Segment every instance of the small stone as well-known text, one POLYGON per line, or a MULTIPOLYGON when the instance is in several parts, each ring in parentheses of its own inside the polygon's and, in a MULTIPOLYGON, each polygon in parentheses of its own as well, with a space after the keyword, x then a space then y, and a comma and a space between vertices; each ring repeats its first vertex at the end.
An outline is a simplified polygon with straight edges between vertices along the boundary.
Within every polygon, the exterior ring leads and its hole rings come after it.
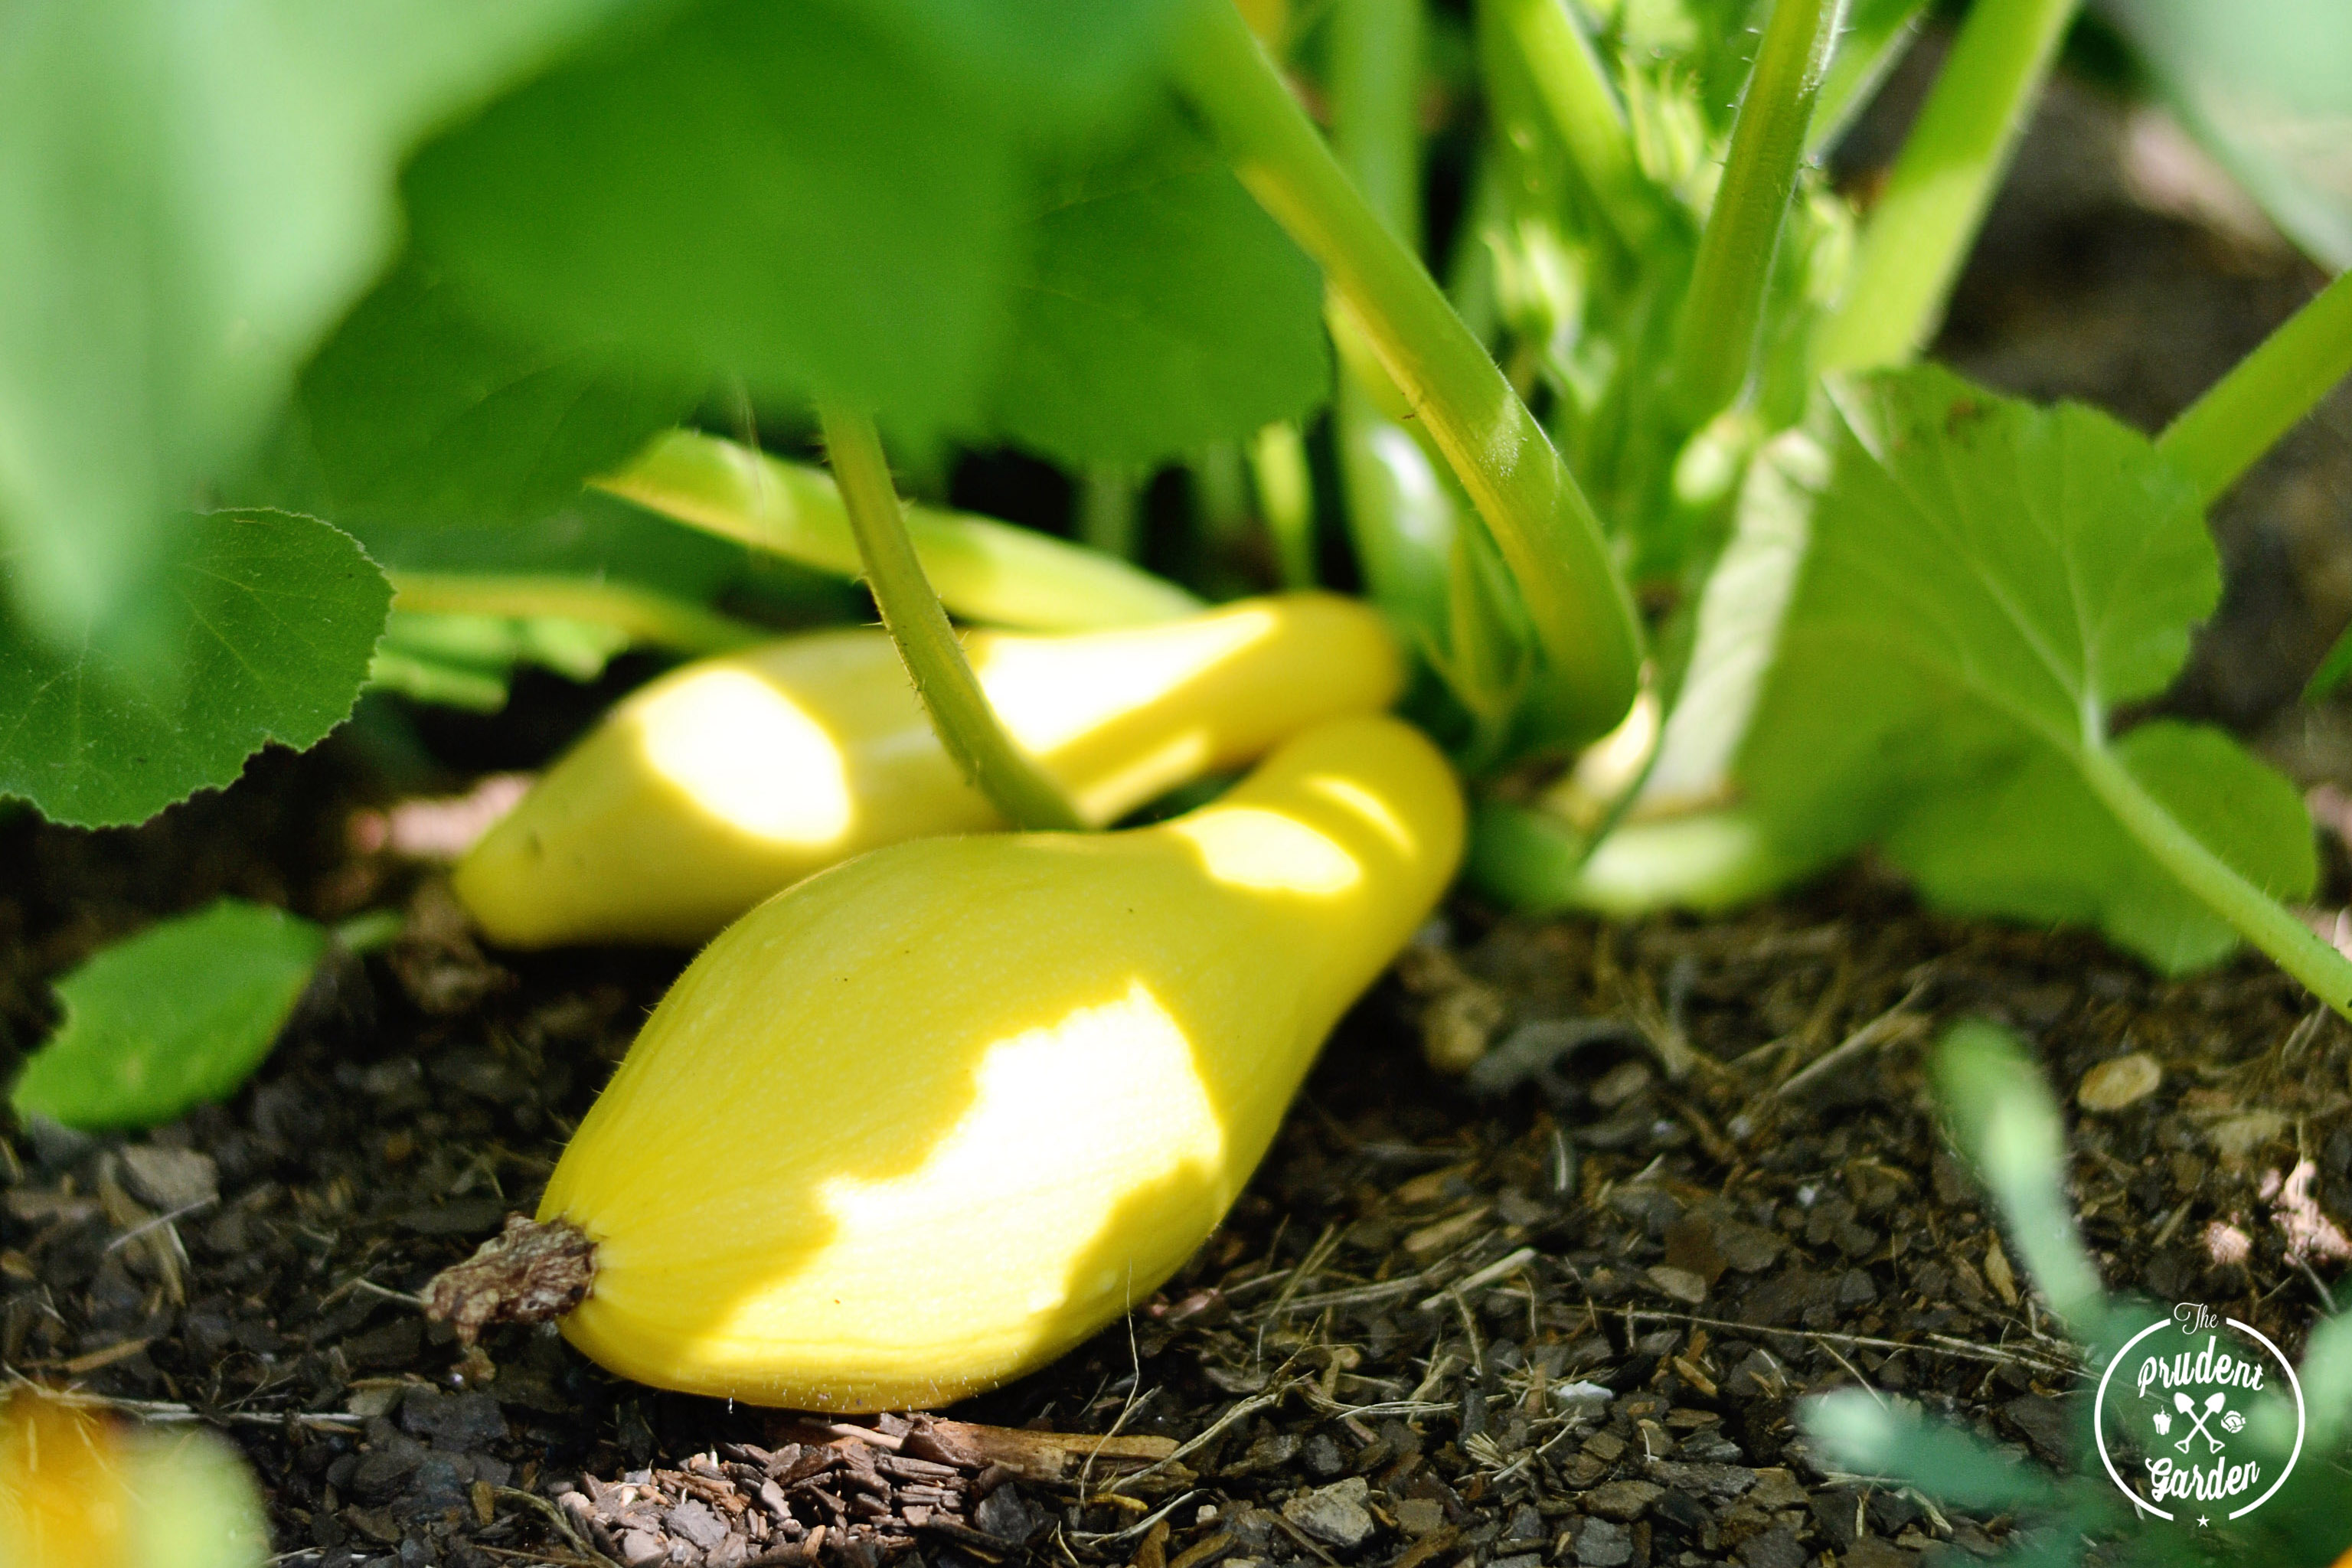
POLYGON ((2084 1074, 2078 1086, 2076 1100, 2084 1110, 2095 1112, 2113 1112, 2132 1105, 2152 1094, 2161 1084, 2162 1069, 2149 1055, 2135 1051, 2100 1062, 2084 1074))
POLYGON ((1310 1476, 1322 1480, 1328 1480, 1343 1473, 1347 1468, 1347 1459, 1336 1440, 1327 1433, 1318 1433, 1308 1438, 1300 1455, 1302 1465, 1310 1476))
POLYGON ((650 1568, 667 1560, 669 1554, 667 1542, 648 1531, 638 1530, 623 1531, 618 1542, 623 1568, 650 1568))
POLYGON ((1638 1517, 1664 1493, 1664 1488, 1646 1481, 1624 1480, 1607 1483, 1591 1489, 1582 1500, 1584 1507, 1592 1514, 1621 1521, 1629 1521, 1638 1517))
POLYGON ((1747 1568, 1802 1568, 1808 1554, 1799 1543, 1793 1531, 1786 1526, 1779 1526, 1743 1542, 1738 1551, 1738 1561, 1747 1568))
POLYGON ((1834 1300, 1839 1307, 1851 1310, 1869 1305, 1878 1300, 1878 1291, 1867 1269, 1854 1267, 1841 1276, 1836 1288, 1834 1300))
POLYGON ((1587 1521, 1576 1538, 1577 1561, 1584 1568, 1621 1568, 1631 1562, 1633 1553, 1632 1532, 1627 1525, 1604 1519, 1593 1518, 1587 1521))
POLYGON ((1025 1543, 1044 1521, 1013 1486, 998 1486, 982 1500, 973 1512, 972 1522, 982 1532, 1006 1542, 1025 1543))
POLYGON ((1756 1472, 1743 1467, 1717 1463, 1652 1460, 1647 1470, 1653 1479, 1665 1486, 1718 1499, 1728 1499, 1747 1491, 1756 1481, 1756 1472))
POLYGON ((1780 1237, 1762 1227, 1734 1221, 1716 1223, 1711 1235, 1712 1245, 1730 1269, 1746 1273, 1757 1273, 1769 1268, 1780 1258, 1784 1247, 1780 1237))
POLYGON ((1748 1503, 1769 1510, 1805 1505, 1807 1499, 1806 1491, 1788 1468, 1776 1467, 1758 1469, 1757 1483, 1748 1495, 1748 1503))
POLYGON ((466 1450, 483 1447, 508 1437, 509 1428, 495 1397, 485 1392, 444 1393, 421 1385, 411 1385, 401 1405, 401 1425, 406 1431, 446 1449, 466 1450))
POLYGON ((665 1514, 664 1522, 672 1533, 685 1539, 707 1553, 729 1536, 727 1527, 709 1507, 698 1500, 689 1499, 665 1514))
POLYGON ((1370 1537, 1377 1525, 1364 1504, 1369 1493, 1368 1484, 1362 1477, 1353 1477, 1284 1502, 1282 1515, 1302 1532, 1328 1545, 1345 1551, 1356 1549, 1370 1537))
POLYGON ((1445 1515, 1443 1507, 1436 1500, 1426 1498, 1407 1498, 1398 1504, 1395 1512, 1400 1527, 1406 1534, 1416 1538, 1430 1535, 1444 1527, 1445 1515))
POLYGON ((1608 1406, 1615 1397, 1614 1391, 1601 1384, 1587 1381, 1579 1381, 1555 1388, 1553 1397, 1561 1415, 1572 1421, 1597 1421, 1604 1415, 1608 1406))
POLYGON ((192 1150, 134 1144, 121 1152, 127 1186, 143 1203, 163 1213, 176 1213, 218 1198, 218 1170, 213 1158, 192 1150))
POLYGON ((1651 1282, 1669 1297, 1690 1305, 1699 1305, 1706 1300, 1709 1284, 1704 1276, 1688 1269, 1663 1264, 1650 1267, 1645 1272, 1651 1282))

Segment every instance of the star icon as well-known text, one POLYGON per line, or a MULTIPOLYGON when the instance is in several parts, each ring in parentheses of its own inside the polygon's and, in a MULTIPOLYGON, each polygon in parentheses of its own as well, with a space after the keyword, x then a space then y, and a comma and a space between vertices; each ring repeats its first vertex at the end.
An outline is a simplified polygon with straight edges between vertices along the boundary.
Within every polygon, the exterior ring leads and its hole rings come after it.
POLYGON ((2201 1528, 2210 1525, 2210 1517, 2200 1515, 2198 1520, 2198 1523, 2201 1528))

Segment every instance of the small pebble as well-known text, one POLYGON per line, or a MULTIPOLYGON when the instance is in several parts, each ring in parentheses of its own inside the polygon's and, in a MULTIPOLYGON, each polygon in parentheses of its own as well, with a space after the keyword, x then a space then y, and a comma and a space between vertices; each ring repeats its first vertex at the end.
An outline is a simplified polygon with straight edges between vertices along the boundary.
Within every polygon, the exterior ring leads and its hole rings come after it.
POLYGON ((1587 1521, 1576 1538, 1577 1561, 1584 1568, 1621 1568, 1632 1560, 1632 1533, 1627 1525, 1604 1519, 1593 1518, 1587 1521))
POLYGON ((1708 1292, 1708 1283, 1703 1276, 1687 1269, 1663 1264, 1650 1267, 1646 1271, 1648 1278, 1662 1292, 1677 1300, 1693 1305, 1704 1303, 1708 1292))
POLYGON ((2084 1110, 2113 1113, 2150 1096, 2160 1084, 2163 1073, 2158 1063, 2145 1052, 2131 1052, 2099 1063, 2084 1075, 2077 1090, 2077 1102, 2084 1110))
POLYGON ((1369 1540, 1377 1525, 1365 1505, 1370 1489, 1364 1478, 1353 1477, 1284 1502, 1282 1515, 1302 1532, 1328 1545, 1349 1552, 1369 1540))

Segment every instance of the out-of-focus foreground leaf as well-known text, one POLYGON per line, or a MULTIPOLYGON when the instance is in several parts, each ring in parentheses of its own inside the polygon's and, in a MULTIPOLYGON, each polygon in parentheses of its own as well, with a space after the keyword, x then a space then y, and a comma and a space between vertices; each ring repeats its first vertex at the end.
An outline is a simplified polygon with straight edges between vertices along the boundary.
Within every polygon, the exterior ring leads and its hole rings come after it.
MULTIPOLYGON (((0 612, 0 795, 23 796, 53 820, 83 827, 133 824, 200 789, 233 782, 249 755, 272 740, 300 749, 317 742, 351 712, 391 603, 391 584, 352 538, 318 521, 276 511, 185 514, 155 539, 155 607, 151 620, 163 651, 138 658, 88 625, 62 638, 41 636, 0 612)), ((12 575, 13 562, 0 557, 0 584, 12 575)))
POLYGON ((281 910, 224 899, 197 914, 167 921, 97 954, 56 985, 66 1015, 58 1035, 29 1059, 10 1097, 16 1110, 90 1130, 155 1125, 233 1092, 265 1058, 307 985, 329 939, 325 931, 281 910))
POLYGON ((625 7, 625 0, 234 0, 195 7, 163 0, 28 0, 9 9, 0 55, 0 542, 14 552, 7 602, 33 637, 61 641, 167 602, 141 593, 173 552, 155 546, 205 482, 239 466, 263 433, 301 360, 387 261, 400 226, 393 198, 396 165, 415 140, 625 7))
POLYGON ((2189 129, 2222 161, 2287 235, 2317 259, 2337 270, 2352 267, 2352 5, 2334 0, 2110 0, 2105 9, 2137 46, 2147 67, 2189 129))

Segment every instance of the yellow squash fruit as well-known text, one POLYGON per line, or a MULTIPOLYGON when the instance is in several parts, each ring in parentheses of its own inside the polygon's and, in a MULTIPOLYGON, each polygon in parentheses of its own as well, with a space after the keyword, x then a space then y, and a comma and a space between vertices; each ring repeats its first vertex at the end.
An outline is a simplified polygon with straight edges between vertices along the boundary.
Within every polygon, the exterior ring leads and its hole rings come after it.
POLYGON ((660 1005, 560 1160, 533 1225, 517 1219, 509 1237, 568 1236, 594 1251, 585 1299, 561 1319, 567 1338, 606 1368, 653 1385, 760 1404, 845 1412, 940 1405, 1047 1363, 1149 1296, 1209 1235, 1252 1173, 1328 1032, 1425 919, 1456 868, 1464 837, 1464 803, 1446 761, 1409 725, 1379 716, 1332 721, 1289 742, 1220 801, 1160 825, 1106 835, 1029 834, 935 838, 884 848, 800 883, 732 926, 695 961, 660 1005))
MULTIPOLYGON (((889 639, 878 627, 815 633, 683 667, 629 697, 559 763, 459 863, 454 888, 486 934, 510 947, 607 941, 698 945, 777 889, 866 850, 910 838, 1002 827, 1003 820, 941 749, 889 639)), ((1286 736, 1328 717, 1381 710, 1400 691, 1403 668, 1392 637, 1374 610, 1332 595, 1297 594, 1242 602, 1195 616, 1141 627, 1060 636, 971 633, 964 643, 980 681, 1013 736, 1071 796, 1086 822, 1107 824, 1179 784, 1248 763, 1286 736)))
POLYGON ((268 1530, 251 1477, 226 1444, 203 1429, 140 1428, 119 1423, 76 1399, 22 1384, 0 1394, 0 1568, 261 1568, 268 1554, 268 1530))

